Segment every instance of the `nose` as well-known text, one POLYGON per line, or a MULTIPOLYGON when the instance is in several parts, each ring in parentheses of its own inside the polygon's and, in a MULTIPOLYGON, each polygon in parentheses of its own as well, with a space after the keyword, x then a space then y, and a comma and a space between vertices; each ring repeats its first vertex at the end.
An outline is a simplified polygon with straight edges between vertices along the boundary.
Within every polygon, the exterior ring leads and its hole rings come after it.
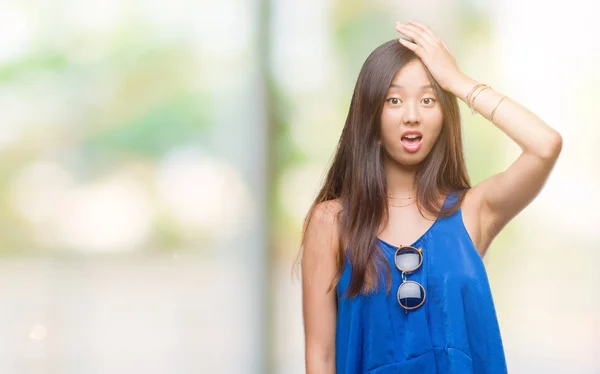
POLYGON ((419 111, 418 104, 412 103, 413 104, 409 104, 405 105, 405 110, 403 114, 402 119, 403 123, 407 125, 415 125, 419 123, 420 119, 420 115, 419 111))

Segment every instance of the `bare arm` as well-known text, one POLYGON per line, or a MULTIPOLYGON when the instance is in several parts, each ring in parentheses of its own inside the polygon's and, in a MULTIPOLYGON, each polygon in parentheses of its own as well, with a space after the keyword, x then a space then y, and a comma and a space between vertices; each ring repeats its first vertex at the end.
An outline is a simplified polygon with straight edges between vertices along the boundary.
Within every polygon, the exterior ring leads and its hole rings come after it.
POLYGON ((307 231, 302 260, 302 295, 305 341, 305 361, 307 374, 335 374, 335 339, 337 312, 335 287, 329 292, 326 291, 334 278, 336 271, 336 260, 338 248, 338 230, 335 212, 340 208, 332 200, 317 205, 313 212, 307 231))
MULTIPOLYGON (((524 107, 507 97, 497 106, 497 104, 504 95, 492 89, 486 89, 478 95, 473 106, 475 110, 488 119, 493 109, 497 107, 493 117, 493 123, 517 144, 522 149, 522 153, 507 169, 484 180, 470 190, 472 204, 476 207, 480 230, 479 230, 483 243, 489 243, 509 221, 521 211, 538 195, 550 174, 562 149, 562 138, 558 132, 524 107)), ((479 82, 464 76, 454 81, 450 91, 465 102, 465 94, 479 82)))

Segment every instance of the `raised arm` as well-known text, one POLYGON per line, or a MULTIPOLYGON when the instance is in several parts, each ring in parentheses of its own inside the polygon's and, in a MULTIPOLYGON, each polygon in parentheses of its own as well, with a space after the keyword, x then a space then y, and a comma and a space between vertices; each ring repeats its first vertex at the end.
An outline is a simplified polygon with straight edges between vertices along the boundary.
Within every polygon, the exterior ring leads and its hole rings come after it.
POLYGON ((490 177, 468 191, 464 201, 465 209, 473 212, 478 228, 474 234, 476 241, 480 243, 478 250, 482 256, 490 242, 509 221, 528 205, 541 190, 551 171, 562 149, 562 136, 531 112, 511 99, 491 88, 475 90, 473 99, 467 99, 467 95, 479 83, 460 72, 454 58, 448 48, 427 25, 411 20, 407 24, 398 22, 395 29, 413 40, 409 41, 400 38, 399 42, 417 54, 443 89, 454 94, 488 119, 509 137, 519 145, 523 153, 504 171, 490 177))
POLYGON ((305 361, 307 374, 335 374, 335 341, 337 312, 336 295, 335 288, 328 292, 327 291, 336 274, 336 262, 338 247, 338 227, 336 217, 339 206, 333 201, 329 201, 318 204, 313 211, 307 228, 302 260, 302 295, 305 342, 305 361))
MULTIPOLYGON (((562 138, 559 133, 527 109, 503 94, 491 88, 486 88, 477 95, 473 107, 479 113, 489 119, 494 110, 492 122, 522 149, 520 156, 505 170, 482 181, 469 191, 471 202, 477 208, 481 240, 485 248, 506 224, 522 210, 538 195, 549 176, 562 149, 562 138)), ((450 91, 465 102, 467 93, 479 83, 465 76, 461 76, 450 84, 450 91)))

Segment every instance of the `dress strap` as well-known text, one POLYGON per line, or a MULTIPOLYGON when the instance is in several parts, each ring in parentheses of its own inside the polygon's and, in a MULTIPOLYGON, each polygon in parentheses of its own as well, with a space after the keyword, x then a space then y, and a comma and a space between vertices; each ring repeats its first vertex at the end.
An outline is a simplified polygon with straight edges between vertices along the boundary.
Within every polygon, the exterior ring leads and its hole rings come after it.
POLYGON ((447 195, 444 201, 442 210, 445 210, 450 208, 460 196, 459 192, 455 190, 451 190, 447 195))

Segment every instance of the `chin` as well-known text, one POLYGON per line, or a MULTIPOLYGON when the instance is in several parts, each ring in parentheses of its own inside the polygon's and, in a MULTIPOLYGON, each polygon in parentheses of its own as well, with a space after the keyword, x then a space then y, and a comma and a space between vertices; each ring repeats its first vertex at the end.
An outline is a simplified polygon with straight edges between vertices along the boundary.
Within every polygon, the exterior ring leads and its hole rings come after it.
POLYGON ((414 154, 405 154, 404 150, 399 151, 402 152, 400 157, 394 157, 390 158, 396 163, 403 166, 417 166, 421 164, 425 159, 429 153, 424 153, 418 152, 414 154))
POLYGON ((423 162, 424 158, 418 158, 413 159, 403 160, 396 161, 403 166, 411 167, 415 167, 420 165, 423 162))

